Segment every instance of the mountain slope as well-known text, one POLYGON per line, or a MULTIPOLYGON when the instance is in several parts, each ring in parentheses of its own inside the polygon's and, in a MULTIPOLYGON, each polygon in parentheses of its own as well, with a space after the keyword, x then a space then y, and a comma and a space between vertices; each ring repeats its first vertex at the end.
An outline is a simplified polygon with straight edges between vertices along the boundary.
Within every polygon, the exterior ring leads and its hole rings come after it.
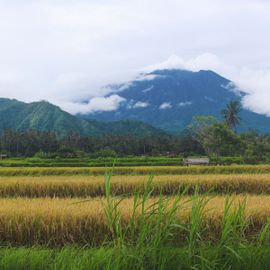
MULTIPOLYGON (((177 133, 183 130, 190 122, 193 116, 200 115, 212 115, 220 119, 221 117, 220 111, 224 109, 227 103, 232 100, 240 100, 244 96, 244 92, 235 91, 233 83, 212 71, 204 71, 194 72, 183 70, 158 70, 153 72, 146 74, 141 78, 125 85, 114 86, 118 90, 117 94, 126 99, 126 102, 121 104, 117 111, 111 112, 100 112, 89 114, 88 117, 104 121, 112 121, 128 119, 142 121, 172 133, 177 133)), ((256 129, 262 132, 270 132, 270 118, 250 111, 243 108, 241 112, 242 121, 239 130, 246 130, 250 128, 256 129)))
POLYGON ((110 123, 104 123, 93 120, 85 120, 72 115, 62 110, 58 107, 50 103, 45 101, 29 103, 26 103, 15 100, 0 98, 0 131, 7 129, 11 129, 23 131, 26 131, 31 129, 41 131, 54 131, 61 135, 64 135, 70 132, 75 132, 84 135, 98 136, 99 135, 113 134, 120 135, 127 134, 140 135, 165 134, 162 131, 147 124, 130 121, 122 121, 110 123))

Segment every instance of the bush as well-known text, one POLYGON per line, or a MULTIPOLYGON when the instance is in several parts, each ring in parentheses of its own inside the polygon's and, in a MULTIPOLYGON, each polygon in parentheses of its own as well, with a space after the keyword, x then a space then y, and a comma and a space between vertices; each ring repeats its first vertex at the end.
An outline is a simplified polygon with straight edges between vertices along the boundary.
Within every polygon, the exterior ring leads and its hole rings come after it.
POLYGON ((62 147, 56 152, 59 157, 69 157, 67 158, 73 157, 71 158, 76 157, 76 153, 75 152, 72 148, 66 147, 62 147))
POLYGON ((244 160, 243 157, 221 157, 218 162, 216 159, 211 159, 212 162, 223 165, 227 165, 236 164, 241 165, 239 164, 244 164, 244 160))
POLYGON ((36 158, 48 158, 48 154, 44 152, 38 152, 33 156, 36 158))
POLYGON ((109 148, 105 148, 102 150, 98 151, 93 154, 93 157, 97 158, 100 157, 117 157, 117 153, 113 150, 109 148))

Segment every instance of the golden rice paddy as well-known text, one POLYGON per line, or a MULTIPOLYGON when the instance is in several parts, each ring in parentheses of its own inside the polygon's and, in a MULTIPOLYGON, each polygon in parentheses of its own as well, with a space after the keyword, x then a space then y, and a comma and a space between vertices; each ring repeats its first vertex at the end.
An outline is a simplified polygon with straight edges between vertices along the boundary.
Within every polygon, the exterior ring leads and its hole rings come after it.
MULTIPOLYGON (((270 174, 234 174, 232 175, 159 175, 154 177, 152 182, 154 190, 153 194, 157 195, 161 192, 165 195, 174 195, 185 191, 188 194, 192 194, 197 186, 200 193, 231 194, 270 194, 270 174)), ((89 197, 102 196, 105 194, 104 181, 104 176, 42 176, 38 177, 28 176, 18 176, 14 177, 0 177, 0 197, 16 197, 20 196, 25 197, 89 197)), ((134 192, 143 190, 150 176, 139 176, 141 175, 127 176, 120 175, 111 177, 112 191, 113 195, 132 195, 134 192)))
MULTIPOLYGON (((2 243, 7 243, 13 245, 36 245, 45 244, 57 246, 58 245, 76 244, 85 245, 94 245, 103 243, 109 234, 109 230, 106 219, 104 208, 106 201, 104 198, 93 198, 83 201, 79 198, 68 199, 50 198, 38 198, 34 199, 24 198, 13 198, 9 199, 0 199, 0 238, 2 243)), ((249 234, 251 235, 259 231, 267 221, 270 214, 270 196, 248 196, 236 195, 231 197, 233 204, 231 211, 246 200, 245 218, 250 222, 249 234)), ((197 199, 203 199, 206 203, 203 213, 203 224, 207 229, 209 237, 213 238, 219 234, 221 226, 226 197, 224 196, 218 196, 214 197, 200 197, 197 199)), ((194 202, 191 197, 186 196, 181 199, 177 214, 180 222, 185 223, 190 222, 191 209, 194 202)), ((127 198, 120 202, 119 208, 122 216, 121 221, 123 224, 127 224, 133 210, 133 198, 127 198)), ((153 205, 158 199, 152 198, 147 201, 147 206, 153 205)), ((170 196, 171 204, 175 198, 170 196)), ((141 209, 137 208, 138 214, 141 209)))
MULTIPOLYGON (((105 181, 104 176, 86 175, 44 175, 38 176, 29 175, 21 176, 0 176, 0 237, 1 245, 11 245, 15 246, 28 245, 39 245, 60 246, 73 244, 78 245, 99 245, 107 241, 111 233, 105 211, 107 202, 105 196, 105 181)), ((248 237, 254 237, 269 221, 270 211, 270 174, 240 173, 242 174, 185 174, 177 175, 171 174, 155 176, 152 181, 153 192, 147 202, 148 209, 155 205, 161 192, 168 199, 169 208, 176 198, 181 198, 177 210, 178 223, 187 224, 192 223, 192 212, 197 200, 204 206, 202 216, 205 236, 212 239, 220 235, 224 214, 224 209, 227 199, 233 203, 229 211, 236 211, 241 205, 245 205, 244 218, 248 224, 246 232, 248 237), (197 191, 199 195, 193 196, 197 191)), ((120 200, 119 209, 121 216, 120 221, 124 226, 130 221, 134 208, 134 197, 145 190, 149 177, 145 175, 116 175, 111 177, 111 194, 115 196, 115 201, 120 200)), ((139 216, 140 208, 137 208, 135 217, 139 216)))

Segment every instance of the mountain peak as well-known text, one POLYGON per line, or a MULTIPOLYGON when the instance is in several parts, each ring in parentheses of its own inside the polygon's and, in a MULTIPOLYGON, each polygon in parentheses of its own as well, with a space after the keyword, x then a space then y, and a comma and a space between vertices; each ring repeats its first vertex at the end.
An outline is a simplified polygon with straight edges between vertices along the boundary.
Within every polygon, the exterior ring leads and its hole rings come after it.
MULTIPOLYGON (((221 119, 221 110, 225 108, 226 104, 232 100, 240 101, 244 94, 234 90, 232 82, 211 70, 190 71, 181 69, 159 69, 146 74, 139 80, 135 80, 131 82, 126 86, 120 89, 115 88, 118 94, 126 100, 117 110, 110 112, 104 112, 92 113, 87 116, 89 117, 104 121, 116 121, 129 119, 142 121, 172 133, 177 133, 182 131, 190 122, 193 116, 200 115, 212 115, 221 119)), ((243 108, 241 129, 255 128, 261 131, 270 131, 270 127, 266 127, 265 123, 270 123, 270 118, 254 113, 243 108)))

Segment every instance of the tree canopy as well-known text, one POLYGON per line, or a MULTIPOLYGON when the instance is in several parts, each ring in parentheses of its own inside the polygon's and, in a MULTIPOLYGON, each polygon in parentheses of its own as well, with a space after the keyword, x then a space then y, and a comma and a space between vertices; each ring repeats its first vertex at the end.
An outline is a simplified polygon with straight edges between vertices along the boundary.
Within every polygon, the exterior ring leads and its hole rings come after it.
POLYGON ((241 106, 239 102, 240 101, 231 101, 227 104, 226 108, 221 111, 222 115, 223 115, 225 124, 231 129, 232 129, 236 130, 237 124, 238 126, 241 120, 239 114, 241 110, 241 106))

